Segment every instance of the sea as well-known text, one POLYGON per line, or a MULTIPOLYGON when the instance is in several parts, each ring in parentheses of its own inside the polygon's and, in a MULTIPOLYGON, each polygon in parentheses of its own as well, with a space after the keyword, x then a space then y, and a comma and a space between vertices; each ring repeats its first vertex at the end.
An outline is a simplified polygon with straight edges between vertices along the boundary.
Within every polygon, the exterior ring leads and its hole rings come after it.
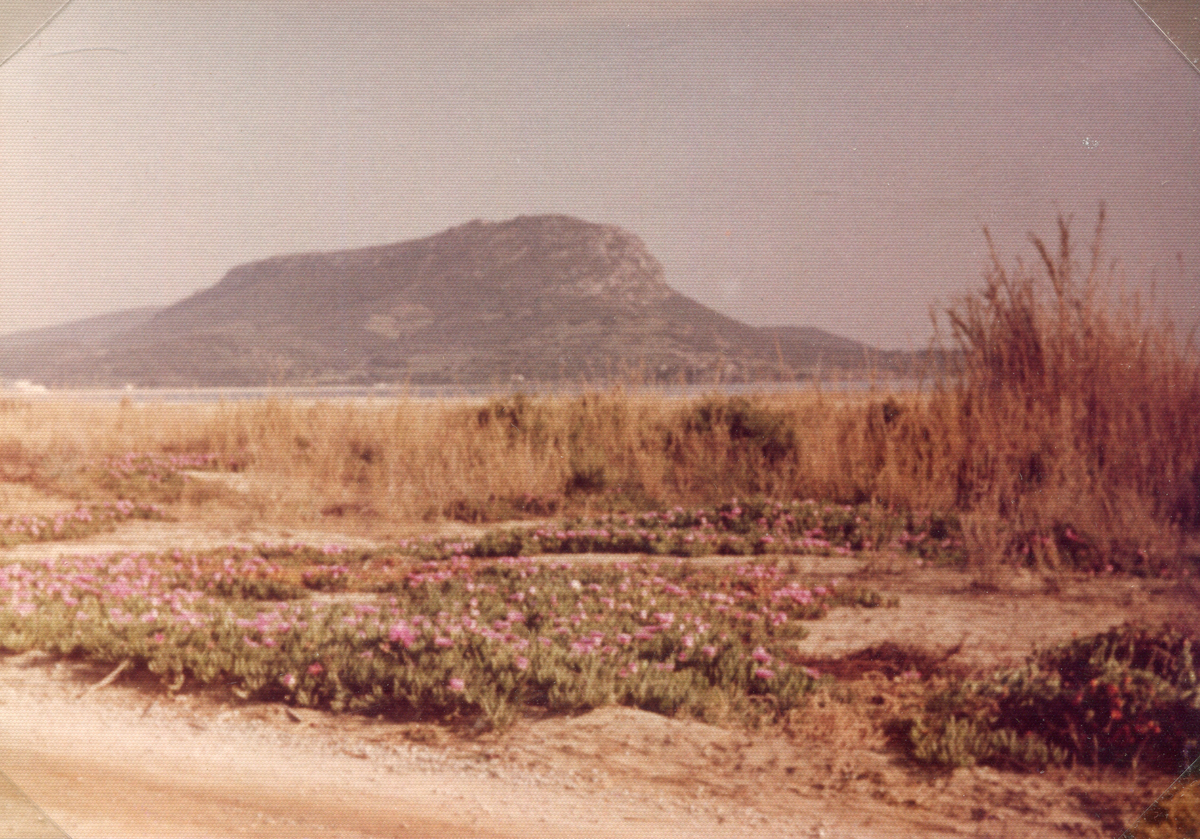
POLYGON ((520 394, 531 396, 573 396, 598 392, 669 398, 701 398, 707 396, 753 396, 795 393, 821 393, 845 395, 867 394, 917 393, 930 390, 932 383, 915 379, 845 379, 816 381, 695 384, 579 385, 519 383, 490 386, 443 385, 431 386, 379 384, 367 386, 349 385, 305 386, 167 388, 54 388, 0 385, 0 398, 106 403, 159 404, 207 404, 274 400, 292 402, 378 401, 409 400, 439 401, 458 400, 472 401, 505 398, 520 394))

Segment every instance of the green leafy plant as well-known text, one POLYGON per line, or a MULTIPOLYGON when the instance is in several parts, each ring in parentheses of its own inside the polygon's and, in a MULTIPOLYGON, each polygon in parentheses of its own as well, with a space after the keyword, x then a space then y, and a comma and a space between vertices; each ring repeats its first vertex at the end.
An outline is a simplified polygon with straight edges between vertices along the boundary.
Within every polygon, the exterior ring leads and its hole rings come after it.
POLYGON ((1079 639, 1036 654, 1023 668, 999 673, 992 679, 954 685, 931 699, 925 717, 911 722, 909 736, 911 753, 917 760, 953 767, 977 762, 1019 768, 1039 768, 1051 764, 1075 763, 1123 766, 1147 765, 1166 771, 1178 771, 1190 748, 1194 751, 1200 726, 1200 701, 1193 638, 1168 627, 1155 630, 1126 625, 1087 638, 1079 639))

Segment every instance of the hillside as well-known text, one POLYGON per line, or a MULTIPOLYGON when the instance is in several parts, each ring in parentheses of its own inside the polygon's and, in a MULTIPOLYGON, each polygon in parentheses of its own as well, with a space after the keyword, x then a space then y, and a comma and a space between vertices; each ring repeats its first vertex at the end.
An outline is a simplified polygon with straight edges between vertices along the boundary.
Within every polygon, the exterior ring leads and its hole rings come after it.
POLYGON ((398 382, 425 384, 635 380, 690 383, 793 379, 818 370, 897 370, 909 360, 810 328, 753 328, 716 312, 668 287, 662 267, 637 237, 618 228, 560 216, 538 216, 497 223, 474 221, 424 239, 347 251, 280 256, 235 267, 220 282, 172 306, 0 338, 0 375, 57 385, 224 386, 398 382))

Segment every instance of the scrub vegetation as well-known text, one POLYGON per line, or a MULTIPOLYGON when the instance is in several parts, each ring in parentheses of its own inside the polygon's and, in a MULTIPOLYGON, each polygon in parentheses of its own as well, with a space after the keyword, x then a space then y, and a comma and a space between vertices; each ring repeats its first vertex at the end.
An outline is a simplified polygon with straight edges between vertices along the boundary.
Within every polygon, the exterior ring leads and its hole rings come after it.
MULTIPOLYGON (((985 590, 1005 570, 1188 578, 1200 569, 1200 368, 1195 347, 1165 322, 1145 320, 1132 302, 1107 299, 1117 269, 1102 260, 1102 216, 1088 260, 1079 262, 1065 221, 1053 246, 1034 236, 1037 266, 1006 265, 993 249, 983 289, 947 311, 950 367, 919 389, 848 394, 811 387, 784 393, 675 397, 633 388, 491 398, 116 404, 31 396, 0 401, 0 479, 72 504, 66 513, 10 514, 0 522, 0 544, 70 540, 135 520, 206 514, 301 527, 328 524, 373 535, 375 548, 299 544, 83 555, 8 563, 0 577, 0 647, 9 651, 40 649, 155 674, 170 691, 188 684, 224 686, 240 697, 378 714, 425 715, 501 728, 526 712, 571 712, 613 703, 716 721, 779 722, 802 712, 808 695, 835 678, 804 662, 805 625, 838 608, 894 607, 896 599, 837 580, 801 578, 788 557, 884 554, 969 571, 985 590)), ((919 712, 893 720, 894 742, 914 760, 942 768, 986 763, 1008 769, 1097 764, 1174 770, 1200 723, 1194 639, 1174 627, 1125 627, 1032 654, 1023 668, 931 681, 919 712)))

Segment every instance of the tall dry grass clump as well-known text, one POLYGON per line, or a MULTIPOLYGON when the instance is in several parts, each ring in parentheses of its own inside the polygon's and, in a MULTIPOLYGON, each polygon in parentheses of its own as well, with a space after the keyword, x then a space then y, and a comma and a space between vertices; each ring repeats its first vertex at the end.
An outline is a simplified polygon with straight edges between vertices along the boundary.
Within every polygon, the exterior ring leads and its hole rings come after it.
POLYGON ((1047 564, 1101 557, 1129 567, 1178 550, 1178 537, 1200 525, 1200 366, 1193 343, 1183 340, 1168 320, 1145 318, 1136 300, 1114 299, 1116 266, 1104 264, 1102 248, 1104 213, 1102 206, 1087 263, 1077 261, 1067 221, 1059 219, 1057 249, 1031 234, 1039 259, 1037 272, 1021 262, 1006 267, 988 235, 991 263, 983 290, 947 312, 961 364, 957 377, 934 399, 943 414, 954 417, 954 507, 982 518, 985 538, 978 547, 1047 564))

